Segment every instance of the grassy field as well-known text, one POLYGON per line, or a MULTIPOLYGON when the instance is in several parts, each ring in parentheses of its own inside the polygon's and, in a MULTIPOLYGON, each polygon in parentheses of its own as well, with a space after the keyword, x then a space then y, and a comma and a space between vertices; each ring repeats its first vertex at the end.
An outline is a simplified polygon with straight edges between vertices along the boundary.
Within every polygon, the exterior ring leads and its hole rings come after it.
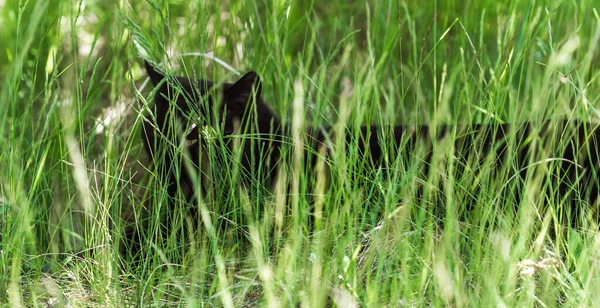
MULTIPOLYGON (((447 140, 434 143, 430 174, 421 174, 417 163, 399 164, 387 175, 362 169, 356 142, 341 145, 327 161, 330 174, 302 165, 302 151, 290 151, 281 185, 255 199, 237 185, 237 168, 214 168, 212 172, 230 181, 196 204, 204 219, 196 221, 189 217, 185 202, 177 201, 175 210, 166 213, 167 193, 142 146, 140 130, 154 96, 143 67, 143 57, 162 63, 168 73, 224 81, 236 81, 236 72, 257 71, 263 82, 263 100, 293 128, 354 125, 508 123, 554 119, 579 119, 597 124, 600 88, 600 15, 597 0, 563 1, 489 0, 467 1, 280 1, 116 1, 0 0, 0 71, 2 78, 0 104, 0 303, 4 306, 220 306, 319 307, 334 303, 340 307, 498 306, 507 307, 600 306, 599 242, 597 221, 573 229, 555 223, 568 209, 544 185, 553 160, 533 169, 521 184, 515 180, 513 168, 492 169, 487 163, 461 175, 447 140), (122 245, 132 230, 146 240, 136 260, 122 245), (156 230, 166 214, 178 219, 167 237, 156 230), (511 194, 518 186, 520 198, 511 194)), ((576 204, 586 208, 586 199, 576 204)))

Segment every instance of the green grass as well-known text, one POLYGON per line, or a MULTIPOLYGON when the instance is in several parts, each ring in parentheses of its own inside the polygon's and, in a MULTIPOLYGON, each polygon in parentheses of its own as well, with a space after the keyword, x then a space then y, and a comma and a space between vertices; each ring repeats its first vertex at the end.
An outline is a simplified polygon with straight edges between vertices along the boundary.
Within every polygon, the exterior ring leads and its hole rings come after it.
POLYGON ((509 166, 493 173, 490 164, 479 166, 478 173, 459 176, 457 160, 447 153, 447 140, 436 144, 431 176, 419 175, 419 162, 399 160, 389 178, 366 172, 357 160, 356 143, 340 144, 324 171, 306 172, 296 152, 290 150, 279 186, 261 198, 251 198, 236 185, 237 166, 212 168, 213 176, 222 176, 232 184, 216 186, 215 194, 229 196, 225 199, 206 197, 197 205, 205 218, 197 223, 186 217, 185 203, 177 203, 181 209, 166 214, 166 192, 142 147, 140 129, 153 95, 148 85, 140 89, 146 77, 140 52, 155 61, 165 61, 168 72, 230 82, 237 76, 211 59, 180 54, 210 52, 242 73, 254 69, 263 78, 263 99, 293 128, 371 124, 504 123, 566 118, 598 122, 600 18, 596 1, 411 1, 227 1, 69 2, 54 0, 20 1, 0 1, 0 70, 3 79, 0 102, 0 302, 9 307, 46 305, 103 306, 183 304, 193 306, 325 306, 331 299, 341 307, 359 306, 595 306, 600 303, 597 228, 555 231, 552 223, 564 209, 554 194, 542 193, 546 177, 538 175, 553 164, 533 167, 524 184, 517 215, 511 213, 516 199, 510 195, 514 171, 509 166), (141 261, 133 263, 119 252, 125 230, 136 227, 147 240, 141 261), (181 217, 170 238, 161 238, 157 228, 164 214, 181 217), (538 264, 533 274, 525 272, 527 262, 538 264), (314 210, 314 225, 309 228, 307 214, 314 210), (425 187, 421 198, 415 198, 418 185, 425 187), (183 248, 176 234, 184 234, 183 248))

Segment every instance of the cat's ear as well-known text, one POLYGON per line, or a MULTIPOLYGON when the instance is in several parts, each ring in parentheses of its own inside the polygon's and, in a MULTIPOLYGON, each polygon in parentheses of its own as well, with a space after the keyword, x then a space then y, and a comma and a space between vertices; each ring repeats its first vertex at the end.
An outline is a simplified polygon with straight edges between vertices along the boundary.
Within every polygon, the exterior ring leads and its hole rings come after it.
POLYGON ((234 84, 226 90, 226 99, 231 103, 244 105, 252 98, 253 94, 257 100, 261 96, 261 88, 262 87, 260 79, 256 72, 250 71, 243 76, 234 84))
POLYGON ((152 82, 155 86, 159 84, 165 77, 165 75, 157 70, 155 67, 146 60, 144 60, 146 69, 149 76, 152 82))

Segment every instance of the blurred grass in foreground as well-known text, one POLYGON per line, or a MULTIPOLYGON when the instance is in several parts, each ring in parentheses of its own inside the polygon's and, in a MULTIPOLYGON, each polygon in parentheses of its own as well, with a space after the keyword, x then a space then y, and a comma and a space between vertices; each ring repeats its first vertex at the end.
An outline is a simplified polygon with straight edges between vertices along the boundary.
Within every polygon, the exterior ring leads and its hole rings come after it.
MULTIPOLYGON (((0 105, 0 284, 0 302, 11 306, 56 305, 115 306, 142 304, 324 306, 328 298, 341 306, 559 306, 595 306, 598 302, 598 230, 569 230, 552 242, 549 222, 563 206, 541 192, 543 177, 528 177, 517 215, 510 213, 514 200, 502 192, 509 189, 510 169, 496 177, 482 165, 478 178, 454 177, 455 161, 447 153, 446 144, 437 144, 435 177, 423 177, 413 165, 400 166, 392 176, 364 178, 356 160, 357 146, 351 143, 332 159, 330 191, 320 190, 325 177, 321 171, 308 178, 302 168, 291 164, 283 184, 292 183, 291 193, 282 185, 259 204, 234 187, 219 187, 234 197, 219 205, 205 199, 206 210, 224 212, 234 220, 224 231, 191 230, 185 218, 174 230, 194 238, 184 249, 176 238, 154 238, 167 197, 141 147, 140 124, 150 102, 139 50, 145 50, 151 59, 164 61, 170 72, 232 82, 236 76, 212 60, 197 56, 179 56, 185 53, 210 53, 241 72, 256 70, 263 79, 263 98, 287 123, 301 126, 379 124, 504 123, 566 118, 597 122, 600 20, 596 1, 431 1, 304 2, 284 1, 110 2, 14 1, 0 2, 0 70, 3 79, 0 105), (150 241, 141 262, 131 263, 120 254, 119 246, 126 229, 138 225, 150 241), (313 229, 308 230, 306 212, 317 210, 313 229), (426 188, 422 199, 413 198, 418 184, 426 188), (294 122, 294 110, 301 110, 303 122, 294 122), (260 205, 265 213, 248 215, 260 205), (355 189, 359 180, 369 183, 362 189, 355 189)), ((232 170, 216 170, 226 178, 234 176, 232 170)), ((227 224, 224 218, 212 215, 214 224, 227 224)), ((185 216, 185 211, 168 214, 185 216)))

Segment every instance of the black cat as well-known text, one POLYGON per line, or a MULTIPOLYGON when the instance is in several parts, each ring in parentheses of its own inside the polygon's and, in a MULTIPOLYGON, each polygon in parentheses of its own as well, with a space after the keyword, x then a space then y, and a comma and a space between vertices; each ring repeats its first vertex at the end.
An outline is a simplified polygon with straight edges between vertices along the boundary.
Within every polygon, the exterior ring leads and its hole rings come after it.
MULTIPOLYGON (((345 131, 345 142, 358 146, 362 171, 405 172, 395 167, 402 165, 419 164, 420 177, 432 177, 430 163, 435 151, 447 151, 440 148, 443 140, 450 138, 456 176, 477 176, 479 167, 484 165, 516 174, 516 180, 523 180, 530 173, 541 172, 550 174, 551 188, 556 196, 573 204, 571 219, 582 219, 587 214, 596 214, 598 195, 599 146, 600 132, 597 125, 576 121, 560 120, 541 123, 497 124, 480 125, 400 126, 388 127, 366 126, 345 131)), ((183 77, 165 76, 146 61, 146 69, 154 85, 158 86, 151 118, 144 122, 142 136, 146 150, 162 168, 161 176, 168 185, 168 194, 175 199, 180 191, 187 201, 193 204, 201 185, 194 185, 201 172, 221 173, 225 170, 207 170, 202 159, 206 157, 207 145, 203 130, 207 127, 214 129, 221 138, 216 138, 217 156, 222 168, 236 168, 234 147, 240 148, 239 166, 244 184, 269 187, 276 179, 283 152, 290 150, 290 130, 261 99, 261 81, 256 73, 249 72, 234 83, 215 84, 207 80, 193 80, 183 77), (179 150, 183 155, 174 155, 179 150)), ((336 133, 329 129, 306 130, 307 152, 316 153, 324 146, 331 153, 336 133)), ((306 166, 314 165, 316 155, 307 155, 306 166)))

